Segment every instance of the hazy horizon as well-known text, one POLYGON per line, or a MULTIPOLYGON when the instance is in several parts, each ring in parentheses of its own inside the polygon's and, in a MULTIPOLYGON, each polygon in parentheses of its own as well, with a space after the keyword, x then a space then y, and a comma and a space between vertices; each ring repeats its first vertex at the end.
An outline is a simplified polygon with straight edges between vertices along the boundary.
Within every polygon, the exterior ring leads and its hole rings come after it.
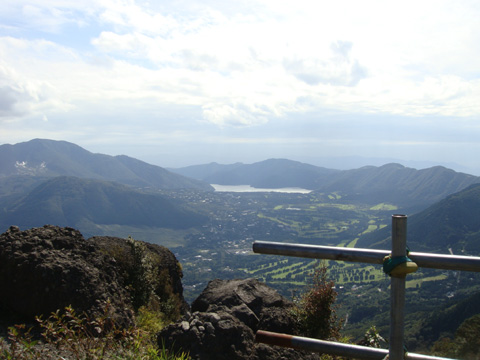
MULTIPOLYGON (((456 163, 421 161, 410 161, 402 159, 382 158, 370 158, 358 156, 348 156, 344 157, 330 157, 332 158, 310 157, 302 158, 298 159, 285 157, 280 159, 295 161, 326 168, 340 170, 346 170, 355 169, 366 166, 374 166, 379 167, 391 163, 398 163, 406 167, 414 168, 419 170, 436 166, 442 166, 456 171, 478 176, 480 176, 480 173, 456 163)), ((141 158, 136 158, 139 160, 168 169, 172 170, 194 166, 199 166, 208 165, 212 163, 216 163, 220 165, 230 165, 238 163, 245 164, 251 164, 278 158, 267 158, 249 162, 241 161, 228 162, 220 163, 216 161, 207 161, 200 163, 189 163, 181 164, 175 163, 174 166, 169 166, 157 161, 152 156, 152 161, 148 161, 148 155, 141 158)), ((112 156, 124 155, 135 158, 135 156, 125 153, 119 154, 106 154, 112 156)), ((33 140, 41 140, 52 141, 52 139, 30 139, 33 140)), ((17 145, 15 144, 0 144, 0 145, 17 145)), ((86 148, 83 149, 95 153, 86 148)), ((105 154, 102 151, 100 154, 105 154)))
POLYGON ((332 168, 331 162, 343 160, 342 167, 356 167, 394 161, 417 168, 441 165, 480 176, 480 101, 480 3, 473 1, 408 1, 397 3, 378 1, 340 1, 332 3, 301 0, 294 3, 268 0, 249 0, 233 2, 184 0, 164 3, 129 0, 88 0, 81 2, 66 0, 15 0, 0 4, 0 144, 12 144, 36 138, 63 140, 77 144, 92 152, 114 155, 124 154, 163 167, 180 167, 214 162, 229 164, 237 162, 252 163, 272 158, 284 158, 332 168))

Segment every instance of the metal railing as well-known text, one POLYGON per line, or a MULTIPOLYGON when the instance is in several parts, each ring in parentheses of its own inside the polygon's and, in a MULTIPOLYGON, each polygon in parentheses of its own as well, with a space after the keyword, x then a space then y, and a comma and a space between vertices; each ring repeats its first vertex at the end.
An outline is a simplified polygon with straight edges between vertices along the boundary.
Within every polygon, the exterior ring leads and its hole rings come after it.
MULTIPOLYGON (((350 344, 308 338, 258 330, 255 338, 256 342, 267 344, 327 354, 359 359, 370 360, 382 360, 389 354, 389 350, 350 344)), ((407 353, 404 358, 407 360, 431 360, 446 359, 421 354, 407 353)))
MULTIPOLYGON (((391 275, 391 283, 390 336, 389 340, 390 348, 387 350, 300 337, 290 335, 267 332, 259 330, 256 336, 258 342, 324 353, 361 359, 382 359, 389 354, 389 360, 407 359, 411 360, 434 359, 446 359, 444 358, 404 352, 404 319, 406 275, 391 275)), ((383 264, 385 257, 389 255, 393 257, 403 257, 407 255, 406 239, 407 215, 392 215, 392 251, 296 244, 289 244, 274 242, 255 241, 252 249, 256 253, 343 261, 379 264, 383 264)), ((413 252, 409 252, 408 257, 420 267, 451 270, 480 272, 480 257, 434 254, 413 252)))

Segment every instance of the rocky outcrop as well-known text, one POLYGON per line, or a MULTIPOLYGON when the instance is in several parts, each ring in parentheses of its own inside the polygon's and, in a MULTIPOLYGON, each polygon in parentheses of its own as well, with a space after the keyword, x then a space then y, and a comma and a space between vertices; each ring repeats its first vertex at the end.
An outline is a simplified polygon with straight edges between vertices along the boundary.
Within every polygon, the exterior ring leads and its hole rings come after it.
POLYGON ((269 287, 255 279, 243 280, 213 280, 196 300, 192 304, 192 313, 187 314, 178 322, 169 326, 160 332, 158 336, 158 342, 177 351, 186 351, 195 360, 203 359, 222 360, 247 359, 253 360, 266 359, 319 359, 318 355, 255 343, 255 332, 260 329, 270 331, 297 335, 296 321, 291 312, 293 304, 269 287))
MULTIPOLYGON (((111 302, 110 311, 113 318, 119 326, 130 326, 134 324, 133 306, 128 274, 131 257, 127 240, 116 238, 93 238, 86 241, 80 232, 72 228, 47 225, 43 227, 22 231, 17 227, 13 226, 6 232, 0 235, 0 287, 2 294, 0 298, 0 311, 4 320, 7 315, 14 321, 28 321, 39 315, 49 316, 52 312, 70 305, 79 313, 83 312, 92 317, 102 314, 106 301, 111 302)), ((154 262, 155 270, 164 276, 163 285, 156 288, 160 297, 169 294, 175 296, 185 311, 181 285, 181 271, 173 254, 165 248, 149 244, 146 248, 154 262)))
MULTIPOLYGON (((168 303, 170 308, 173 304, 177 306, 180 313, 186 313, 189 307, 183 297, 183 290, 182 281, 183 273, 180 264, 173 253, 168 249, 162 246, 145 242, 137 241, 145 253, 144 256, 148 259, 151 273, 150 279, 154 277, 153 290, 161 303, 168 303)), ((87 240, 96 244, 102 251, 115 259, 123 277, 127 282, 132 268, 138 267, 132 252, 132 242, 120 238, 104 236, 96 236, 87 240)))
POLYGON ((264 284, 254 279, 238 280, 213 280, 192 305, 191 313, 186 311, 188 307, 183 298, 181 281, 182 271, 174 255, 167 249, 160 246, 111 237, 96 237, 85 240, 78 230, 47 225, 43 227, 22 231, 13 225, 0 238, 0 333, 7 317, 13 322, 33 320, 34 316, 41 315, 48 317, 50 313, 70 305, 79 313, 84 312, 92 318, 103 313, 105 302, 110 301, 110 314, 119 327, 134 325, 134 310, 147 300, 141 295, 154 293, 158 305, 165 303, 168 309, 177 308, 178 312, 186 314, 180 320, 161 331, 158 336, 158 344, 174 350, 188 352, 192 359, 232 360, 237 359, 318 359, 318 355, 255 343, 255 333, 258 329, 297 335, 296 319, 292 316, 292 303, 264 284))

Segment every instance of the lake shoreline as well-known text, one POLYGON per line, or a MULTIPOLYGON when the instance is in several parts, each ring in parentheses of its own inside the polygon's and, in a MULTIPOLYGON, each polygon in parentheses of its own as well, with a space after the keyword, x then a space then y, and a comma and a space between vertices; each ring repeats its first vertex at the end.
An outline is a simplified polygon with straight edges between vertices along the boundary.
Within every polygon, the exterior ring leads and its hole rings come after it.
POLYGON ((267 192, 290 193, 294 193, 307 194, 312 192, 312 190, 294 187, 278 188, 256 188, 249 185, 231 185, 209 184, 214 188, 216 192, 267 192))

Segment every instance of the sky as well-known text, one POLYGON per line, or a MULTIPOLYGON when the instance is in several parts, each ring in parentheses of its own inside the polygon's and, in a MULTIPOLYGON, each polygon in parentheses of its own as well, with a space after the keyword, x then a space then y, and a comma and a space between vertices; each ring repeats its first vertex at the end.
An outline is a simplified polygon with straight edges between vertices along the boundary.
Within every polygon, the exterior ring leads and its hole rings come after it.
POLYGON ((159 0, 151 1, 117 0, 8 0, 0 2, 0 144, 13 144, 39 138, 70 141, 92 152, 113 155, 125 154, 163 167, 177 167, 214 162, 227 164, 237 162, 251 163, 271 158, 286 158, 331 167, 343 157, 372 162, 376 159, 401 159, 407 164, 441 164, 480 176, 480 2, 431 0, 411 1, 235 0, 159 0))

